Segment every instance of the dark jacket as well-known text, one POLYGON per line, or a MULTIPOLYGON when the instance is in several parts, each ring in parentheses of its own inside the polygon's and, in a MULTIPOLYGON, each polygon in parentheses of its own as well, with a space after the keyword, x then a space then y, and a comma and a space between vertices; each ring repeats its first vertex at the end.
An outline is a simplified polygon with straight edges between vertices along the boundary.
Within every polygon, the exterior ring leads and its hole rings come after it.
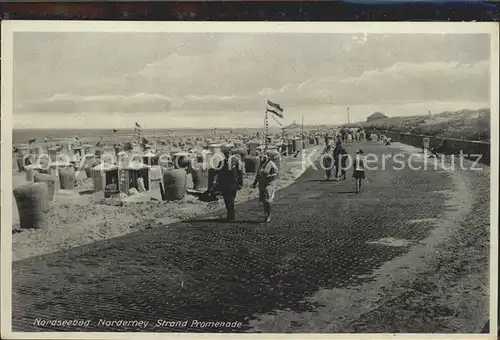
POLYGON ((339 146, 336 146, 333 152, 333 157, 336 165, 339 166, 345 167, 345 166, 347 162, 347 152, 343 147, 339 146))
POLYGON ((222 191, 235 190, 239 190, 243 185, 243 168, 240 160, 236 157, 226 158, 218 164, 216 175, 216 189, 222 191))
POLYGON ((327 147, 324 150, 321 157, 322 159, 322 165, 327 168, 331 167, 334 163, 334 158, 332 153, 332 149, 327 147))
POLYGON ((357 171, 358 167, 363 170, 360 171, 364 171, 365 167, 363 158, 355 158, 354 163, 353 169, 355 173, 357 171))

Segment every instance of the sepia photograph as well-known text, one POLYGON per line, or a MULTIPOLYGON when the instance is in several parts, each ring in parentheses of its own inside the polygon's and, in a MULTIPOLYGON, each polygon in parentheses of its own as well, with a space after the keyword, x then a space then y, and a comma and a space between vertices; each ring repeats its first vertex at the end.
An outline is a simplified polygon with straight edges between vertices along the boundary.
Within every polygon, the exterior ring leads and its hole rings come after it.
POLYGON ((2 211, 2 335, 11 338, 75 338, 99 332, 101 338, 119 331, 124 339, 132 333, 183 333, 187 336, 202 333, 287 333, 287 337, 321 334, 398 338, 410 333, 429 338, 438 335, 497 338, 498 202, 498 25, 481 23, 379 23, 65 22, 2 21, 2 25, 1 207, 2 211))

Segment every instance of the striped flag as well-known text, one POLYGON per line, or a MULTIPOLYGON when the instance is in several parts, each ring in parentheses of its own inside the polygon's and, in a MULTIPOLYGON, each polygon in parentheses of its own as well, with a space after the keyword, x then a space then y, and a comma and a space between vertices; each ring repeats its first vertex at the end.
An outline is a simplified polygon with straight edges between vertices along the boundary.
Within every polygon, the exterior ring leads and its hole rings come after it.
POLYGON ((134 134, 134 138, 138 140, 140 140, 141 134, 141 130, 140 126, 138 122, 135 122, 134 134))
POLYGON ((272 116, 273 120, 280 126, 283 127, 283 124, 274 116, 272 116))
POLYGON ((270 112, 281 118, 283 118, 283 112, 284 110, 279 104, 271 102, 272 101, 267 100, 267 103, 266 112, 270 112))

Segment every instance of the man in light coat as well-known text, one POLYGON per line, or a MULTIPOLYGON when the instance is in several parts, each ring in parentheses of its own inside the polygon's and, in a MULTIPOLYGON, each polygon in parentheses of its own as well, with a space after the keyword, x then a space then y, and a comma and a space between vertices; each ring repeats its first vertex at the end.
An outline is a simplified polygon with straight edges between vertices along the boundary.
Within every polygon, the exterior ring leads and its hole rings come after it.
POLYGON ((275 194, 275 181, 279 174, 278 168, 275 162, 271 158, 275 156, 269 152, 265 152, 264 154, 256 176, 252 186, 254 188, 259 187, 259 200, 263 203, 265 219, 265 223, 269 223, 271 219, 271 203, 273 202, 275 194))

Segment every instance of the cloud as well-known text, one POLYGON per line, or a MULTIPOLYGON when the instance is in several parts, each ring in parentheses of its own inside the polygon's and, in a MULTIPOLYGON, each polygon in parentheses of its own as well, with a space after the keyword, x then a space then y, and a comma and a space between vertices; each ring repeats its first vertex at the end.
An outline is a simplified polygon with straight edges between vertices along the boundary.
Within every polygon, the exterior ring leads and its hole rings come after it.
POLYGON ((259 109, 263 105, 262 101, 259 102, 256 95, 243 96, 245 95, 237 96, 233 95, 229 96, 207 95, 202 96, 198 95, 188 95, 181 98, 176 98, 173 105, 173 109, 187 111, 185 110, 206 111, 218 112, 225 111, 242 111, 259 109))
POLYGON ((103 113, 122 112, 126 113, 133 112, 162 112, 169 111, 171 107, 171 98, 160 94, 150 93, 138 93, 130 96, 120 95, 81 96, 74 94, 57 94, 44 100, 32 101, 25 107, 25 111, 32 112, 70 113, 89 112, 99 112, 103 113))
POLYGON ((320 105, 359 105, 385 102, 471 100, 487 101, 489 89, 489 69, 487 60, 489 56, 489 40, 487 35, 393 34, 184 34, 81 34, 65 33, 52 36, 48 32, 39 43, 40 35, 26 35, 16 39, 14 95, 16 108, 23 107, 25 112, 160 112, 181 110, 228 111, 261 110, 266 97, 289 108, 320 105))
POLYGON ((173 110, 218 111, 233 111, 260 110, 266 98, 280 103, 285 107, 294 107, 322 105, 369 105, 385 103, 401 103, 413 101, 489 101, 489 62, 484 61, 471 64, 455 62, 437 62, 419 63, 399 62, 385 69, 368 70, 356 77, 343 78, 334 76, 308 79, 300 82, 293 82, 274 88, 267 87, 255 92, 250 92, 236 95, 231 91, 224 95, 212 94, 190 94, 182 96, 172 96, 156 93, 140 93, 129 95, 118 95, 114 94, 86 96, 71 94, 58 94, 43 100, 29 103, 26 112, 59 112, 64 113, 87 112, 167 112, 173 110))
POLYGON ((278 89, 267 88, 258 92, 259 96, 267 96, 283 103, 294 106, 299 105, 329 104, 340 105, 361 105, 379 103, 390 103, 420 100, 425 101, 454 100, 489 101, 489 61, 483 61, 472 64, 462 64, 458 62, 440 62, 418 63, 399 62, 388 68, 379 70, 369 70, 356 77, 341 78, 337 77, 328 77, 316 79, 310 79, 300 84, 290 83, 278 89))
POLYGON ((174 109, 202 111, 213 110, 225 111, 226 110, 236 110, 255 109, 257 101, 255 96, 236 96, 200 95, 189 95, 181 97, 172 98, 161 94, 149 93, 139 93, 132 95, 105 95, 83 96, 67 93, 63 94, 57 94, 43 100, 35 101, 30 102, 25 108, 19 111, 46 113, 80 113, 87 112, 110 113, 148 113, 169 112, 174 109))
POLYGON ((189 100, 198 101, 208 102, 215 101, 227 101, 236 100, 239 98, 236 96, 221 96, 209 95, 201 96, 191 95, 184 97, 189 100))

